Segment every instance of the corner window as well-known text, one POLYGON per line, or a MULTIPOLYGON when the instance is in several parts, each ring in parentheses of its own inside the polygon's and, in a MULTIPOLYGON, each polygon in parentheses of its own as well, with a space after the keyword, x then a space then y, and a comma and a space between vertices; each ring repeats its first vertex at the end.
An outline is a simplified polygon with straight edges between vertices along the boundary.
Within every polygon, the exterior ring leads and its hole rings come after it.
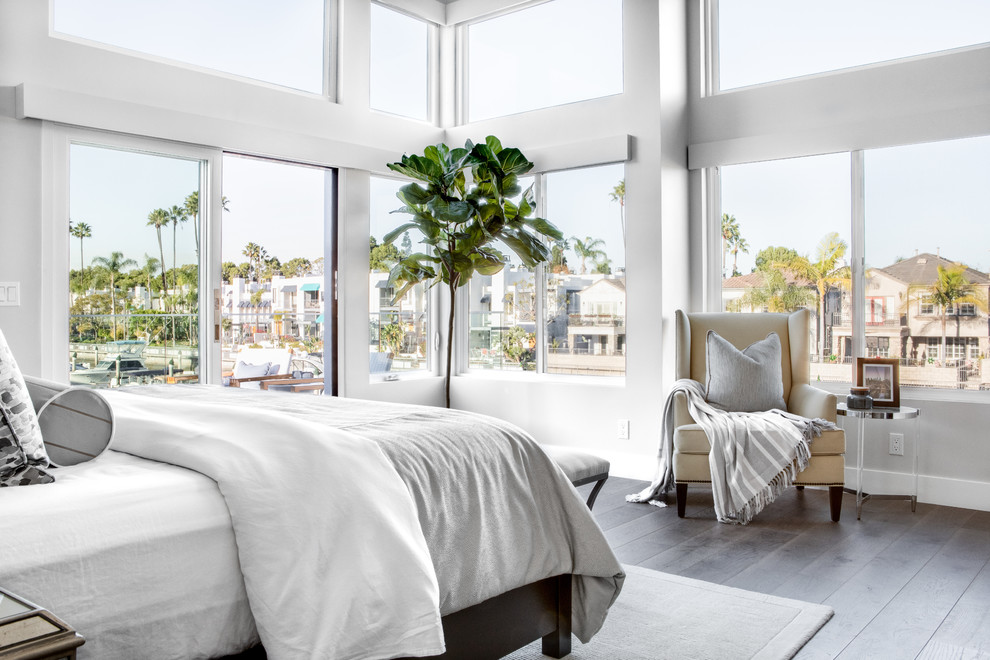
POLYGON ((53 0, 53 26, 55 32, 133 51, 322 95, 325 89, 324 45, 326 8, 324 0, 287 0, 277 3, 245 3, 238 0, 215 0, 208 2, 193 0, 173 0, 167 3, 143 4, 142 8, 153 12, 136 10, 134 3, 126 0, 53 0))
POLYGON ((623 89, 622 18, 622 0, 554 0, 467 26, 467 83, 468 121, 475 121, 622 93, 623 89))
POLYGON ((429 290, 425 284, 417 284, 399 298, 395 298, 396 291, 389 283, 389 271, 399 260, 420 249, 419 245, 422 235, 417 229, 409 230, 386 245, 385 237, 402 223, 404 217, 390 213, 403 205, 395 195, 406 182, 384 177, 371 177, 369 259, 369 368, 372 379, 390 378, 395 374, 429 370, 429 290))
POLYGON ((430 67, 429 46, 430 26, 426 23, 377 4, 371 3, 370 62, 370 108, 414 119, 425 120, 429 119, 429 71, 430 67))
POLYGON ((562 231, 565 238, 551 246, 551 260, 534 271, 513 263, 494 276, 475 276, 469 285, 470 307, 470 368, 538 372, 575 375, 616 376, 625 375, 626 325, 624 213, 624 166, 619 164, 549 173, 539 177, 544 216, 562 231))
POLYGON ((814 74, 990 42, 990 3, 967 0, 945 0, 934 5, 924 0, 873 0, 867 3, 851 0, 823 3, 805 3, 786 0, 710 0, 717 8, 718 89, 725 90, 814 74))

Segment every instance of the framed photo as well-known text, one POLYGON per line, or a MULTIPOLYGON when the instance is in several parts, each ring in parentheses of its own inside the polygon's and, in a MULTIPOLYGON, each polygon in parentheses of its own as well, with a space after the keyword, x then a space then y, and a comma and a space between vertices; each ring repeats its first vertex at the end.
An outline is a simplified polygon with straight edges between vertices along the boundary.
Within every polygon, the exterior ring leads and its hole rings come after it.
POLYGON ((899 407, 900 403, 899 384, 899 360, 886 358, 856 358, 855 364, 856 374, 856 387, 868 387, 875 407, 899 407))

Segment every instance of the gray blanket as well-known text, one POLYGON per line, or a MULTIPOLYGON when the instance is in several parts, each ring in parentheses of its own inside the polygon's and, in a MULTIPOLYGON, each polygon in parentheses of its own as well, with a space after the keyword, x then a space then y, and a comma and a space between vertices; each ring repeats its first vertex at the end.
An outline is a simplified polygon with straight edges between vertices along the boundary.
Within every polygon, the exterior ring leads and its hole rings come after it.
POLYGON ((603 624, 608 608, 620 592, 624 575, 601 530, 569 482, 531 437, 514 425, 498 419, 463 411, 320 396, 256 391, 195 385, 129 388, 132 393, 153 397, 221 402, 231 407, 260 408, 278 411, 360 435, 376 442, 404 481, 416 505, 440 587, 440 612, 446 614, 474 605, 500 593, 556 574, 575 573, 572 630, 582 642, 588 642, 603 624))

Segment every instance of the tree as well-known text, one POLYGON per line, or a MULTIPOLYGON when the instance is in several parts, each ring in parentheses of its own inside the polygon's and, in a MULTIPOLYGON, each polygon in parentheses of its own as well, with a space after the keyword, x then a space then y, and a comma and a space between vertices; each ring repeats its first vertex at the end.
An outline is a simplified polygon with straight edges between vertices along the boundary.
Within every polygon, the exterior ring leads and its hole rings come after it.
POLYGON ((591 259, 594 263, 607 258, 607 253, 600 248, 605 246, 605 242, 601 239, 598 239, 587 236, 583 241, 577 237, 573 237, 569 240, 572 242, 572 248, 576 254, 581 260, 581 274, 587 273, 586 264, 586 260, 591 259))
POLYGON ((625 183, 623 178, 614 188, 612 192, 609 195, 612 202, 618 201, 620 208, 620 221, 623 239, 625 243, 624 203, 625 193, 625 183))
POLYGON ((248 258, 252 271, 252 276, 255 281, 259 281, 258 279, 260 271, 260 263, 267 257, 267 253, 263 247, 253 242, 249 242, 242 251, 242 254, 248 258))
POLYGON ((109 257, 98 257, 94 258, 92 263, 100 268, 108 275, 110 282, 111 310, 113 317, 113 336, 115 339, 117 335, 116 320, 117 309, 116 300, 116 281, 124 268, 132 268, 138 266, 137 262, 132 259, 124 257, 123 253, 114 250, 109 257))
POLYGON ((282 265, 282 273, 288 277, 302 277, 307 275, 312 267, 312 262, 308 259, 300 257, 294 257, 282 265))
POLYGON ((177 228, 179 224, 185 222, 188 218, 183 208, 175 205, 173 205, 167 212, 167 216, 173 227, 173 271, 172 276, 173 290, 176 285, 176 271, 177 267, 176 248, 177 228))
MULTIPOLYGON (((959 262, 947 268, 941 265, 937 266, 937 280, 929 287, 929 294, 931 302, 939 307, 940 313, 941 335, 941 357, 943 361, 947 358, 947 347, 946 324, 950 308, 962 303, 971 303, 982 311, 987 312, 987 301, 972 285, 965 277, 966 266, 959 262)), ((958 310, 955 310, 958 325, 958 310)))
POLYGON ((749 246, 747 241, 740 236, 736 236, 729 242, 729 252, 733 254, 733 266, 732 275, 734 276, 741 275, 737 267, 738 252, 749 253, 749 246))
POLYGON ((740 306, 745 305, 753 309, 761 310, 765 309, 770 312, 792 312, 800 308, 815 304, 816 300, 815 293, 806 286, 788 276, 787 268, 776 268, 771 266, 758 271, 763 278, 763 284, 759 287, 748 290, 739 301, 740 306))
POLYGON ((740 238, 740 231, 738 222, 735 217, 723 212, 721 224, 722 250, 723 254, 722 277, 726 277, 726 262, 730 244, 740 238))
POLYGON ((409 255, 403 255, 392 243, 379 245, 374 237, 370 237, 370 246, 369 265, 371 271, 387 272, 404 257, 409 255))
POLYGON ((189 194, 185 199, 183 209, 187 217, 191 219, 193 224, 195 240, 195 247, 197 262, 199 261, 200 249, 199 218, 199 191, 197 190, 189 194))
POLYGON ((399 355, 405 336, 405 331, 401 324, 396 320, 380 328, 380 342, 395 356, 399 355))
POLYGON ((149 304, 152 309, 154 308, 154 297, 152 285, 152 281, 155 277, 162 264, 159 260, 146 254, 144 254, 145 263, 142 269, 142 273, 146 278, 148 294, 149 294, 149 304))
POLYGON ((794 263, 800 256, 795 250, 783 247, 770 246, 758 252, 755 258, 755 270, 764 270, 768 268, 774 268, 786 266, 794 263))
POLYGON ((159 208, 152 211, 148 217, 147 226, 154 226, 156 230, 159 247, 160 247, 162 291, 163 295, 168 289, 165 272, 165 263, 161 231, 162 227, 167 225, 169 221, 167 210, 159 208))
POLYGON ((570 247, 569 242, 565 240, 554 241, 551 251, 550 267, 552 272, 556 274, 568 274, 569 270, 567 265, 566 252, 570 247))
POLYGON ((831 232, 823 237, 816 248, 814 263, 805 257, 800 257, 792 263, 797 274, 806 278, 816 288, 818 295, 818 351, 822 358, 826 357, 825 326, 825 303, 828 290, 843 285, 849 286, 850 274, 848 266, 843 265, 842 261, 848 246, 846 242, 840 238, 838 232, 831 232))
POLYGON ((401 244, 401 251, 402 257, 408 257, 412 252, 412 247, 413 247, 409 232, 404 232, 401 244))
POLYGON ((493 245, 498 241, 507 246, 529 269, 550 259, 550 251, 544 240, 562 240, 562 233, 545 219, 534 217, 535 205, 532 185, 524 192, 519 184, 519 178, 534 167, 518 148, 504 148, 497 138, 489 135, 482 145, 467 141, 464 148, 451 149, 445 144, 426 147, 423 155, 403 156, 400 162, 387 164, 390 169, 424 183, 426 187, 415 182, 402 187, 396 195, 405 205, 397 211, 413 216, 410 221, 401 225, 384 237, 383 242, 389 244, 408 230, 417 229, 425 236, 421 242, 431 247, 429 253, 411 253, 391 269, 389 282, 397 291, 394 299, 399 299, 412 287, 422 282, 447 285, 449 295, 445 393, 449 408, 456 299, 456 289, 469 283, 475 272, 492 276, 503 269, 509 258, 493 245), (469 184, 465 173, 468 169, 472 175, 469 184))
POLYGON ((611 274, 611 260, 606 257, 602 258, 597 260, 596 259, 594 267, 592 270, 593 273, 607 275, 611 274))
POLYGON ((224 261, 221 265, 221 275, 223 283, 231 284, 234 278, 239 276, 239 268, 234 262, 224 261))
POLYGON ((78 222, 74 226, 70 220, 70 235, 80 239, 80 277, 85 288, 85 273, 83 243, 84 238, 92 237, 91 227, 86 222, 78 222))

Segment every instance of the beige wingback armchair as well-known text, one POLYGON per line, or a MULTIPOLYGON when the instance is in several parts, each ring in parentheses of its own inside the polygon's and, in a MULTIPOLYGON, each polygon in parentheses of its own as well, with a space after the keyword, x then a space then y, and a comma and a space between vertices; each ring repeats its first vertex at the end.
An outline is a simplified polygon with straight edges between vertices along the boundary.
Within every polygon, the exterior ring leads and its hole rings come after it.
MULTIPOLYGON (((834 422, 836 418, 836 396, 810 385, 809 313, 806 309, 791 313, 685 313, 679 310, 675 314, 676 336, 676 378, 692 378, 704 385, 706 381, 706 340, 708 331, 712 329, 740 350, 776 331, 781 344, 783 391, 788 411, 806 417, 821 418, 834 422)), ((703 430, 691 417, 684 393, 676 393, 674 407, 673 469, 676 488, 678 515, 684 517, 688 483, 711 483, 709 463, 710 444, 703 430)), ((840 517, 844 478, 845 436, 843 430, 825 431, 811 443, 811 459, 807 468, 798 475, 794 483, 799 488, 806 486, 828 486, 831 518, 836 523, 840 517)))

